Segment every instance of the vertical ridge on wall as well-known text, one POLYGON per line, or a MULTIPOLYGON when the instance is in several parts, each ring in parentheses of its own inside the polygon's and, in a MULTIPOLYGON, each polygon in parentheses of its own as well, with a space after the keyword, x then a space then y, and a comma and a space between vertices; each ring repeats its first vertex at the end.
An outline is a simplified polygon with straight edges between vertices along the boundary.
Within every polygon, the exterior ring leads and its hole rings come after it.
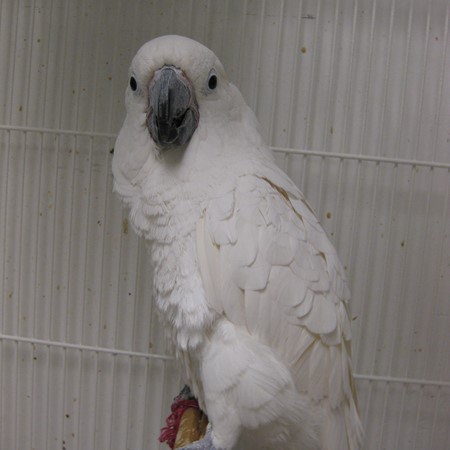
MULTIPOLYGON (((438 86, 438 92, 437 96, 438 100, 436 103, 436 108, 433 117, 433 123, 437 123, 436 130, 433 140, 433 147, 432 160, 434 161, 439 159, 438 154, 438 141, 439 131, 442 124, 439 119, 445 112, 445 106, 443 103, 443 97, 445 78, 446 80, 445 74, 448 69, 449 60, 448 49, 449 36, 448 34, 450 19, 450 3, 447 3, 447 5, 444 22, 442 54, 440 56, 440 61, 441 65, 438 86)), ((447 138, 447 144, 449 141, 447 138)))

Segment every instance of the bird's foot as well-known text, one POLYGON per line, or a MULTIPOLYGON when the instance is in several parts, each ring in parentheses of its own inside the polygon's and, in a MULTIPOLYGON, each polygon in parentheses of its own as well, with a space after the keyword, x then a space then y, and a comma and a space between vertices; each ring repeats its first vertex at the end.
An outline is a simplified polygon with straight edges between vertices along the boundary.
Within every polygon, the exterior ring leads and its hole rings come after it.
POLYGON ((225 450, 227 449, 216 448, 213 443, 212 432, 211 427, 208 427, 208 429, 204 437, 200 440, 183 447, 179 450, 225 450))

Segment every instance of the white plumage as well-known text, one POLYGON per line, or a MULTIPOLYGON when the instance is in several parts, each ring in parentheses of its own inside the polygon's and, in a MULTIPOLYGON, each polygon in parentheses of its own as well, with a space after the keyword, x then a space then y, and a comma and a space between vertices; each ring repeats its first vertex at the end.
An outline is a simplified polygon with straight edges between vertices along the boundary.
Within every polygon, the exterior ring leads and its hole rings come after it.
MULTIPOLYGON (((271 153, 259 134, 256 120, 235 86, 229 82, 219 60, 209 49, 192 40, 176 36, 165 36, 145 44, 134 57, 130 70, 131 85, 126 92, 127 116, 116 143, 113 164, 115 190, 130 207, 131 222, 135 230, 147 240, 155 269, 154 284, 155 300, 189 384, 212 423, 212 443, 197 448, 225 449, 357 449, 361 447, 362 433, 351 370, 350 349, 351 328, 348 313, 349 294, 343 269, 334 249, 301 192, 275 164, 271 153), (149 106, 155 82, 164 67, 173 68, 184 87, 188 81, 192 93, 189 106, 175 122, 166 121, 170 131, 163 135, 162 116, 171 117, 173 107, 156 112, 149 106), (190 126, 193 132, 187 143, 165 145, 169 132, 184 133, 190 126), (199 115, 198 124, 187 123, 186 110, 195 118, 196 107, 199 115)), ((170 88, 169 102, 178 91, 170 88)))

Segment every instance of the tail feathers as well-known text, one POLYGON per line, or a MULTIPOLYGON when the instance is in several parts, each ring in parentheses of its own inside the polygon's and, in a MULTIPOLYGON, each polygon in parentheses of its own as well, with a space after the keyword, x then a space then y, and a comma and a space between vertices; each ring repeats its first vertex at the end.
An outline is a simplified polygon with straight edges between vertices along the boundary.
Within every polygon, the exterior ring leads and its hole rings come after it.
POLYGON ((350 404, 344 408, 345 419, 348 441, 348 445, 350 450, 357 450, 361 448, 363 443, 364 435, 364 431, 356 405, 352 398, 350 400, 350 404))
POLYGON ((356 406, 352 398, 349 402, 342 405, 338 408, 331 408, 328 404, 324 404, 324 424, 322 432, 322 444, 321 448, 324 450, 361 450, 363 441, 363 429, 356 406))

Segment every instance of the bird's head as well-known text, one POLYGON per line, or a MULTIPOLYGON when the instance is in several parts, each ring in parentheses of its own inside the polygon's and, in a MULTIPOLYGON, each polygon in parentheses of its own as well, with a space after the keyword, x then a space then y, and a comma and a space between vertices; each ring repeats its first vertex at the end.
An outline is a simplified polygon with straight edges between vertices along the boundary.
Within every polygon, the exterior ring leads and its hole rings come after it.
POLYGON ((217 92, 226 80, 225 72, 220 62, 213 52, 198 42, 179 36, 163 36, 148 42, 140 48, 132 62, 129 74, 129 85, 127 89, 127 107, 128 111, 138 105, 145 108, 145 125, 151 137, 161 152, 173 147, 187 144, 198 126, 200 118, 200 106, 209 99, 217 99, 217 92))
POLYGON ((149 157, 162 158, 174 148, 184 152, 200 124, 216 113, 223 114, 236 107, 236 102, 230 100, 238 91, 227 79, 223 66, 213 52, 198 42, 181 36, 162 36, 144 44, 137 52, 130 67, 125 99, 127 114, 114 148, 113 170, 116 178, 124 177, 131 183, 149 157))

